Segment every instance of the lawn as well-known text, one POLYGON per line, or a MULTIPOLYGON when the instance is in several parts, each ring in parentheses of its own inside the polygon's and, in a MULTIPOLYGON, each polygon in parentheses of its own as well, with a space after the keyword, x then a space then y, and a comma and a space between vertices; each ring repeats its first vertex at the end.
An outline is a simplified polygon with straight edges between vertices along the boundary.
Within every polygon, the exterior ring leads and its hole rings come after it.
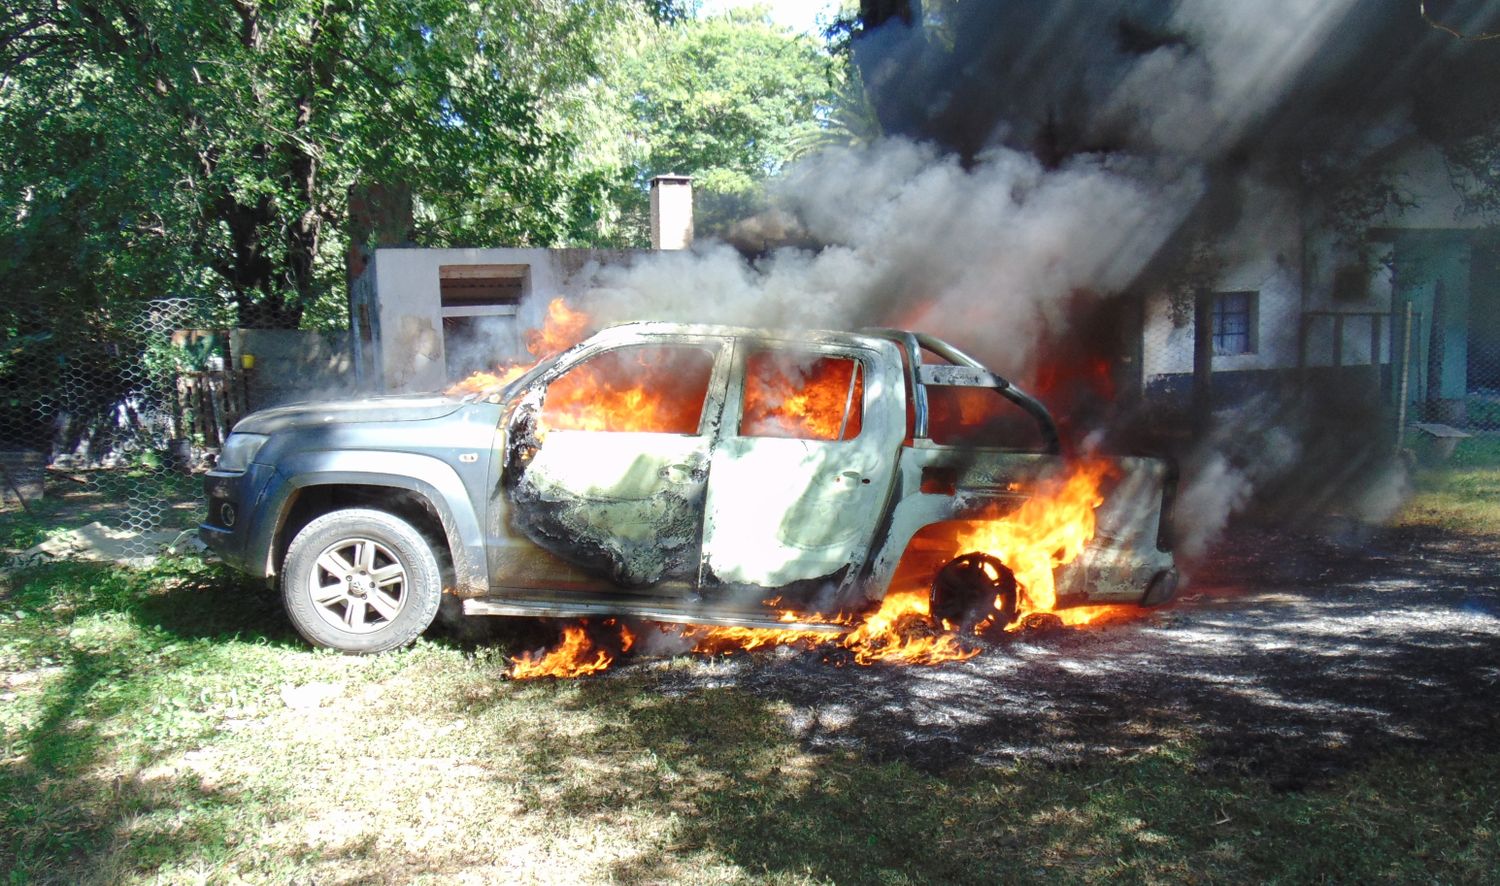
MULTIPOLYGON (((1328 781, 1295 790, 1278 789, 1254 773, 1208 767, 1192 733, 1116 759, 1061 767, 1032 763, 926 771, 852 750, 811 753, 794 737, 780 704, 704 678, 685 691, 663 676, 704 665, 684 658, 644 662, 590 680, 516 683, 506 679, 507 655, 537 642, 536 623, 505 623, 480 642, 440 632, 399 653, 359 659, 308 650, 291 632, 272 594, 197 558, 179 558, 137 572, 95 563, 31 566, 0 579, 0 866, 11 882, 753 882, 762 883, 1371 881, 1485 882, 1500 868, 1500 756, 1484 750, 1390 751, 1328 781)), ((1489 534, 1500 468, 1475 455, 1425 477, 1403 522, 1489 534)))
POLYGON ((1439 467, 1418 472, 1415 479, 1416 492, 1396 521, 1397 525, 1436 528, 1460 535, 1489 539, 1500 538, 1500 436, 1482 436, 1462 440, 1450 458, 1439 467))

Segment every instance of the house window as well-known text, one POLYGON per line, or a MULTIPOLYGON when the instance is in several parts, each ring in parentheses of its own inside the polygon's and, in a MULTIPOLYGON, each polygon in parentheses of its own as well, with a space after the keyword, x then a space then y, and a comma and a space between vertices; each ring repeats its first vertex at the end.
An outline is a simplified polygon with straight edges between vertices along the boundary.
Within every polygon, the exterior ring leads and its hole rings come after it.
POLYGON ((1214 295, 1212 315, 1212 341, 1213 351, 1216 356, 1238 355, 1255 353, 1257 343, 1255 339, 1256 292, 1221 292, 1214 295))
POLYGON ((444 265, 439 268, 440 300, 444 317, 492 315, 513 315, 517 305, 524 295, 529 271, 529 265, 474 264, 470 265, 444 265))
POLYGON ((521 264, 470 264, 439 266, 439 291, 446 363, 449 378, 461 378, 477 370, 490 370, 498 363, 521 358, 525 353, 516 319, 517 306, 528 290, 529 265, 521 264))

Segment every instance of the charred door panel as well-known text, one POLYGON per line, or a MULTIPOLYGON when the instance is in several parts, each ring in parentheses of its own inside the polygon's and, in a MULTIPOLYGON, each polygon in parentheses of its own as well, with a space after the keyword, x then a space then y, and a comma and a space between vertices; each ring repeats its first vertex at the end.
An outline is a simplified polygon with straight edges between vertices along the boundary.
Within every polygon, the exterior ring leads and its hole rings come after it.
POLYGON ((895 455, 904 435, 904 403, 899 354, 889 342, 871 341, 869 349, 801 344, 792 347, 745 339, 737 346, 735 379, 726 401, 724 429, 711 461, 704 538, 704 584, 772 588, 856 573, 866 557, 891 488, 895 455))
POLYGON ((701 438, 652 434, 555 431, 548 433, 513 492, 512 500, 531 540, 559 556, 600 573, 625 586, 649 585, 668 578, 691 579, 697 570, 708 458, 708 443, 701 438))
POLYGON ((707 431, 722 395, 709 396, 715 386, 714 351, 704 345, 680 343, 631 345, 584 356, 540 381, 536 395, 523 400, 512 420, 506 481, 513 525, 542 549, 620 586, 637 588, 669 581, 695 584, 699 565, 707 476, 712 437, 707 431))

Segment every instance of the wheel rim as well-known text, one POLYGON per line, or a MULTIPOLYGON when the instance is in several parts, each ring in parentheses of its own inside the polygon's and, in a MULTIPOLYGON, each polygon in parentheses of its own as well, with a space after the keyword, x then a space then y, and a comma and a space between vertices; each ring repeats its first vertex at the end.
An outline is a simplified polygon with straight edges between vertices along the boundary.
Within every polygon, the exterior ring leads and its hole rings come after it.
POLYGON ((405 566, 388 547, 372 539, 356 537, 341 540, 330 545, 318 556, 307 584, 307 591, 317 613, 329 625, 346 632, 363 634, 377 631, 394 621, 405 607, 407 599, 407 575, 405 566))

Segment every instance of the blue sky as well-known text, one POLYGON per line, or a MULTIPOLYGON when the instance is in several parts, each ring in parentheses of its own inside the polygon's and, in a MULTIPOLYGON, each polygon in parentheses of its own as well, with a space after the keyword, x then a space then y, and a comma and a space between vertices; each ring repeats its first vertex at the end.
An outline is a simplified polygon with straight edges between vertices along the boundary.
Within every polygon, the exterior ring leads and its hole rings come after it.
POLYGON ((727 9, 760 5, 768 7, 775 22, 818 37, 818 28, 815 18, 820 12, 829 19, 839 6, 836 0, 702 0, 701 15, 707 16, 727 9))

